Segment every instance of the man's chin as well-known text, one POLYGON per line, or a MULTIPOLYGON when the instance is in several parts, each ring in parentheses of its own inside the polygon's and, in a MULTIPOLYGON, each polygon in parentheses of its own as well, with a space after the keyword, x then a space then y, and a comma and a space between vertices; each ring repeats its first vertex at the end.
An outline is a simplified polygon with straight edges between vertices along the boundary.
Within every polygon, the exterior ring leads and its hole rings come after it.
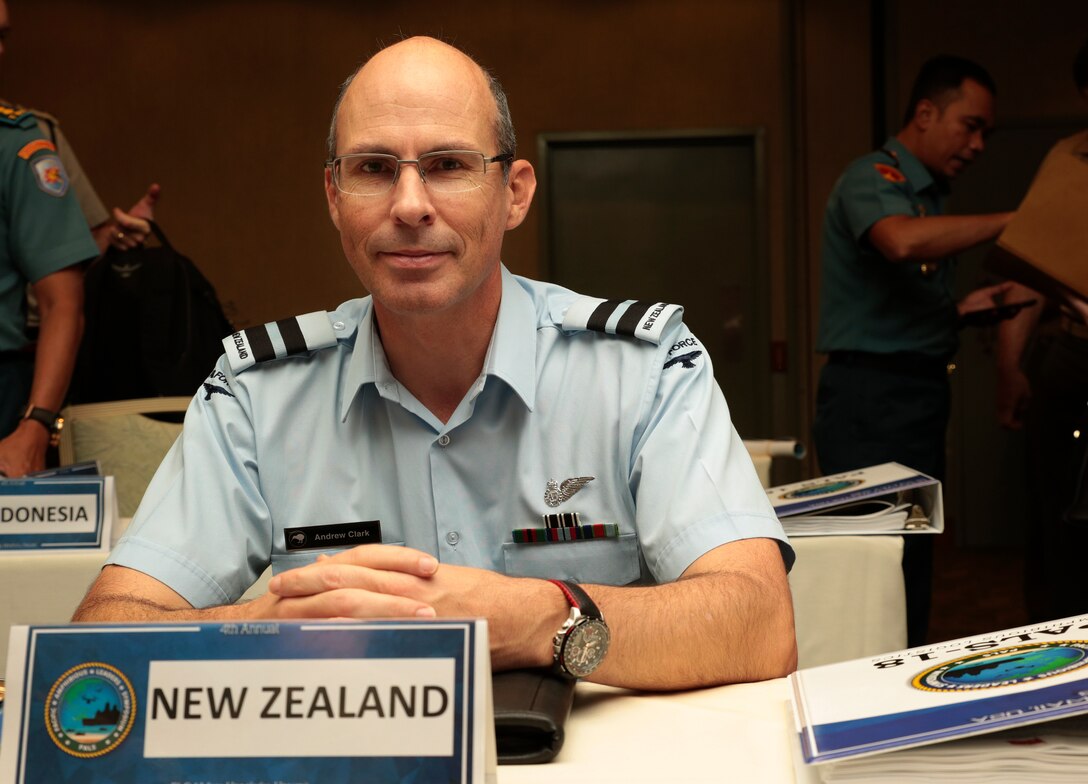
POLYGON ((945 177, 950 180, 955 178, 966 170, 972 162, 960 159, 955 159, 946 166, 944 173, 945 177))

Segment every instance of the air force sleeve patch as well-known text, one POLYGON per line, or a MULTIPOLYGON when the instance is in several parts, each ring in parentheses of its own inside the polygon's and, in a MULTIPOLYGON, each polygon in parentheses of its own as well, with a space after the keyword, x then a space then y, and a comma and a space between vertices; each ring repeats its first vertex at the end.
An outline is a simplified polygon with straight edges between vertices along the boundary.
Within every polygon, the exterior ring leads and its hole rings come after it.
POLYGON ((627 300, 606 300, 590 297, 580 297, 570 305, 563 317, 562 328, 569 331, 588 330, 633 337, 658 345, 666 329, 673 321, 681 318, 683 310, 681 306, 659 302, 627 300))
POLYGON ((224 349, 232 372, 238 373, 258 363, 330 347, 337 343, 336 335, 325 310, 307 314, 241 330, 223 339, 224 349))

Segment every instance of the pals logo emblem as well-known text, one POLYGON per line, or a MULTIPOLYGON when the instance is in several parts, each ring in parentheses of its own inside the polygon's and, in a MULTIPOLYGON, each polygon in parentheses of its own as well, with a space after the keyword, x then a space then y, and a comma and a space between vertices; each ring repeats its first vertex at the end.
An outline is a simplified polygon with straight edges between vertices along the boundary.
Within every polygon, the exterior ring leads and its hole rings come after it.
POLYGON ((782 494, 779 499, 805 499, 840 492, 861 485, 863 480, 857 479, 841 479, 837 480, 829 480, 813 484, 782 494))
POLYGON ((1009 686, 1064 674, 1088 664, 1088 641, 1060 641, 1030 643, 992 650, 960 658, 928 669, 915 676, 911 683, 914 688, 925 691, 966 691, 1009 686))
POLYGON ((134 724, 136 713, 136 702, 133 687, 125 675, 115 667, 101 662, 87 662, 69 669, 53 684, 46 701, 45 722, 49 735, 61 750, 75 757, 86 758, 99 757, 115 749, 128 735, 134 724))

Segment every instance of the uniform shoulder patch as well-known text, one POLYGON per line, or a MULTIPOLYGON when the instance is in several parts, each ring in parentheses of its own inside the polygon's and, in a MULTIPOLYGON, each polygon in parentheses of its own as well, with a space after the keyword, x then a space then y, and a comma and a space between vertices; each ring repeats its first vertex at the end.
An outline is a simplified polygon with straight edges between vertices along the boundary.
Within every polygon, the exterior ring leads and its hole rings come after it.
POLYGON ((905 176, 897 167, 891 165, 880 163, 874 163, 875 170, 886 180, 893 183, 901 183, 907 180, 905 176))
POLYGON ((17 153, 18 157, 26 160, 36 153, 42 151, 56 152, 56 147, 52 142, 46 139, 35 139, 24 145, 17 153))
POLYGON ((32 172, 39 189, 51 196, 62 197, 67 193, 70 183, 68 175, 59 156, 53 153, 37 157, 31 164, 32 172))
POLYGON ((626 300, 608 300, 583 296, 575 300, 565 312, 561 327, 568 331, 581 331, 586 330, 633 337, 658 345, 667 326, 674 320, 680 318, 683 310, 681 306, 661 302, 626 300))
POLYGON ((337 344, 337 336, 326 311, 317 311, 311 313, 277 321, 239 331, 223 339, 223 347, 233 373, 239 373, 259 363, 330 347, 337 344))
POLYGON ((36 123, 33 113, 25 107, 5 101, 0 98, 0 126, 24 127, 30 124, 36 123))

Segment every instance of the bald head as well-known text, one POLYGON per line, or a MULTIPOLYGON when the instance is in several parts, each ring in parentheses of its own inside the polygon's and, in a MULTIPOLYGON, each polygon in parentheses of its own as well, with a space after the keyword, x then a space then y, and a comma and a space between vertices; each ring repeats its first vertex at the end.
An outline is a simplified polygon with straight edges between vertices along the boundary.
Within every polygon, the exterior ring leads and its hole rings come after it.
MULTIPOLYGON (((414 37, 394 44, 378 52, 351 75, 342 85, 334 108, 327 141, 327 156, 329 160, 342 153, 337 147, 341 109, 345 102, 359 102, 369 106, 381 105, 382 101, 415 102, 423 122, 429 119, 428 114, 435 95, 441 95, 446 105, 442 109, 455 111, 475 105, 488 105, 493 114, 491 121, 496 149, 487 154, 516 154, 516 138, 505 93, 498 80, 462 51, 446 43, 427 37, 414 37), (490 93, 490 101, 480 101, 480 93, 490 93)), ((504 174, 508 172, 510 163, 503 163, 504 174)))

